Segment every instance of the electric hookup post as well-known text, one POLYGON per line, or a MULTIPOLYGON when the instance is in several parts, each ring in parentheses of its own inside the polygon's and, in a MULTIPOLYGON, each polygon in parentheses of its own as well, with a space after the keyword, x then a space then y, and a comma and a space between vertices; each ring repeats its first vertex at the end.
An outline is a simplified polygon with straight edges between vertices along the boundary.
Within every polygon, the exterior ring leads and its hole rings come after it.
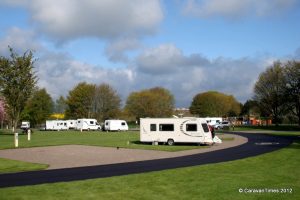
POLYGON ((18 133, 15 133, 14 136, 14 140, 15 146, 17 149, 18 146, 18 142, 19 144, 18 140, 19 138, 18 137, 18 133))
POLYGON ((27 132, 28 140, 29 142, 31 139, 31 130, 29 128, 27 132))

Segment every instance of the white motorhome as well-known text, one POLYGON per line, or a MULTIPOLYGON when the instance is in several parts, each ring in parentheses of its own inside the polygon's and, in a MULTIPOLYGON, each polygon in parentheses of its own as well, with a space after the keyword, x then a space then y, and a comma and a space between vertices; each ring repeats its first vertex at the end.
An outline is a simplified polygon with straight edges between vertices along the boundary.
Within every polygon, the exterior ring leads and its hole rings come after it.
POLYGON ((48 130, 57 130, 55 131, 63 130, 67 130, 69 129, 67 125, 67 122, 64 120, 48 120, 46 121, 46 125, 45 129, 48 130))
POLYGON ((83 118, 85 119, 77 119, 77 123, 76 128, 78 130, 101 130, 101 126, 98 123, 96 119, 87 119, 83 118))
POLYGON ((208 125, 205 119, 201 118, 140 118, 140 142, 148 142, 157 143, 161 142, 166 143, 169 145, 173 145, 175 143, 190 143, 209 144, 213 144, 212 134, 209 129, 208 125))
POLYGON ((68 128, 71 129, 76 129, 77 124, 77 120, 66 120, 68 128))
POLYGON ((105 120, 104 125, 104 130, 109 131, 126 131, 128 130, 128 126, 125 120, 105 120))
POLYGON ((214 126, 218 124, 222 123, 223 120, 222 117, 206 117, 205 120, 207 121, 208 125, 214 126))

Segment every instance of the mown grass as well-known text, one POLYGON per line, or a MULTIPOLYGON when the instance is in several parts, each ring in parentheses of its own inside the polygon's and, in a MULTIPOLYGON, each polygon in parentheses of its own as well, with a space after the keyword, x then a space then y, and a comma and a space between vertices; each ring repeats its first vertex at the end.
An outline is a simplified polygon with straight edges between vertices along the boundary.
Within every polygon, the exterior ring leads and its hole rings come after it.
MULTIPOLYGON (((289 131, 300 132, 300 126, 296 125, 281 125, 277 126, 273 125, 264 126, 266 125, 258 126, 248 125, 244 125, 242 126, 237 126, 233 129, 236 130, 257 130, 262 131, 260 130, 271 131, 285 131, 283 132, 289 131)), ((232 127, 229 129, 232 130, 232 127)))
POLYGON ((20 161, 10 160, 8 159, 0 158, 0 174, 3 173, 7 173, 18 172, 27 171, 42 170, 47 168, 48 166, 49 165, 43 164, 39 164, 31 163, 20 161))
POLYGON ((233 200, 248 199, 252 200, 257 199, 300 199, 300 171, 298 170, 300 163, 300 144, 298 142, 286 148, 270 153, 245 159, 217 164, 213 164, 147 173, 82 181, 77 181, 64 183, 46 184, 34 186, 7 188, 0 189, 0 199, 31 199, 29 200, 41 199, 45 200, 50 199, 108 199, 112 200, 127 199, 138 199, 151 200, 156 199, 165 200, 174 199, 185 200, 202 199, 207 200, 214 199, 228 199, 233 200), (291 193, 240 193, 239 189, 280 189, 286 188, 292 189, 291 193))
POLYGON ((231 126, 229 130, 217 130, 217 134, 221 134, 225 132, 241 132, 245 131, 251 133, 261 133, 274 135, 291 136, 300 136, 300 128, 297 126, 286 126, 282 125, 277 127, 275 126, 238 126, 234 127, 234 130, 231 126))
MULTIPOLYGON (((208 146, 199 146, 196 144, 187 144, 170 146, 166 145, 158 145, 144 144, 139 142, 139 132, 108 132, 92 131, 88 132, 72 131, 34 131, 31 137, 31 141, 27 141, 27 135, 21 134, 19 136, 19 148, 21 148, 47 146, 67 145, 71 144, 75 145, 87 145, 107 147, 117 147, 137 149, 157 150, 164 151, 179 151, 200 148, 205 148, 208 146)), ((5 149, 14 148, 14 135, 9 132, 0 132, 0 149, 5 149)))

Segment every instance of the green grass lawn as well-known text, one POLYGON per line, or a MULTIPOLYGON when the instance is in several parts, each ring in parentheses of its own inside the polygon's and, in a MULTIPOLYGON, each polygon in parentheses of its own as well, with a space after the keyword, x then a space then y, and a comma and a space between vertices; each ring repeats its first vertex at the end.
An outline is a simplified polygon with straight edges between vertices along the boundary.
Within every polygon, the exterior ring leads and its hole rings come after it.
POLYGON ((47 168, 48 166, 49 165, 43 164, 38 164, 25 162, 12 160, 1 158, 0 159, 0 174, 3 173, 8 173, 25 171, 42 170, 47 168))
MULTIPOLYGON (((247 131, 248 130, 267 131, 272 131, 295 132, 300 132, 300 126, 294 125, 281 125, 277 126, 273 125, 265 126, 256 126, 247 125, 243 126, 237 126, 235 127, 235 131, 243 130, 247 131)), ((232 130, 232 127, 229 129, 232 130)))
MULTIPOLYGON (((205 199, 300 199, 300 173, 298 169, 300 164, 300 145, 299 141, 289 147, 270 153, 250 158, 229 162, 168 170, 163 171, 107 178, 63 183, 46 184, 34 186, 30 186, 7 188, 0 189, 0 199, 92 199, 205 199), (285 193, 251 193, 239 192, 239 189, 277 189, 285 193)), ((129 132, 125 133, 75 132, 35 132, 30 142, 26 141, 26 135, 20 136, 20 146, 23 139, 24 147, 69 144, 81 144, 102 146, 123 145, 127 146, 127 141, 131 141, 129 145, 142 145, 134 142, 138 140, 138 134, 129 132)), ((22 171, 27 168, 34 167, 32 170, 45 168, 46 166, 2 159, 0 159, 0 171, 4 172, 11 167, 17 166, 15 171, 22 171)), ((9 134, 2 134, 0 137, 0 148, 11 148, 12 146, 6 146, 8 141, 12 140, 13 136, 9 134)), ((169 146, 159 146, 145 145, 153 148, 164 147, 169 148, 169 146)))
POLYGON ((189 167, 163 171, 99 179, 62 183, 46 184, 34 186, 7 188, 0 189, 0 199, 26 199, 30 200, 41 199, 45 200, 50 199, 108 199, 112 200, 127 199, 141 199, 150 200, 157 199, 161 200, 178 199, 180 200, 185 199, 189 200, 194 199, 227 199, 232 200, 247 199, 300 199, 300 173, 299 169, 300 163, 300 143, 298 142, 286 148, 270 153, 240 160, 216 164, 212 164, 193 167, 189 167), (239 189, 279 189, 289 189, 287 193, 240 193, 239 189))
MULTIPOLYGON (((19 148, 36 147, 43 146, 66 145, 70 144, 99 146, 108 147, 117 147, 137 149, 159 150, 164 151, 177 151, 193 149, 200 148, 206 148, 206 146, 199 146, 195 144, 181 145, 167 146, 169 145, 159 145, 143 144, 139 142, 139 132, 108 132, 92 131, 88 132, 72 131, 34 131, 31 137, 31 141, 27 141, 27 135, 21 134, 19 136, 19 148)), ((10 133, 6 132, 0 132, 0 149, 5 149, 14 148, 14 135, 10 133)))
POLYGON ((284 126, 282 125, 278 127, 274 126, 238 126, 234 127, 234 131, 231 126, 229 130, 217 130, 217 134, 221 134, 224 132, 241 132, 246 131, 252 133, 250 132, 256 133, 254 132, 269 134, 275 135, 294 136, 300 136, 300 128, 297 126, 284 126))

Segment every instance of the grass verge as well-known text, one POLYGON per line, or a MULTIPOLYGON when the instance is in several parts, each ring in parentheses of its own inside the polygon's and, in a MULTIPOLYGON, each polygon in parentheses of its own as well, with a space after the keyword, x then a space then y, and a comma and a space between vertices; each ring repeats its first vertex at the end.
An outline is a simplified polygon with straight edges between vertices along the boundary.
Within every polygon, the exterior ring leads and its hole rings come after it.
POLYGON ((292 126, 286 129, 282 129, 282 127, 287 127, 285 126, 278 126, 280 127, 272 126, 236 126, 233 131, 232 127, 228 130, 217 130, 217 134, 218 134, 222 135, 225 131, 225 133, 236 132, 243 132, 243 131, 251 133, 260 133, 276 135, 289 136, 300 136, 300 131, 297 126, 292 126))
POLYGON ((18 172, 27 171, 42 170, 47 168, 48 166, 49 165, 43 164, 39 164, 31 163, 20 161, 11 160, 2 158, 0 158, 0 173, 7 173, 18 172))
MULTIPOLYGON (((242 126, 235 126, 234 129, 236 131, 246 131, 250 130, 265 131, 273 131, 290 132, 300 132, 300 126, 294 125, 281 125, 277 126, 273 125, 265 126, 264 125, 260 126, 248 125, 244 125, 242 126)), ((230 127, 230 130, 232 130, 232 127, 230 127)))

